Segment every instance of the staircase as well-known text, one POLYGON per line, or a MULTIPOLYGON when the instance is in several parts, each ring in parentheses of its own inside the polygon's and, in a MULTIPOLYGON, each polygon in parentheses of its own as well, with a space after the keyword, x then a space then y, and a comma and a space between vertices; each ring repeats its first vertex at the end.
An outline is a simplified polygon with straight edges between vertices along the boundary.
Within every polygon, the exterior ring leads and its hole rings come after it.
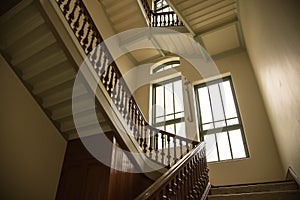
MULTIPOLYGON (((68 140, 73 139, 78 137, 74 123, 72 113, 72 94, 73 86, 78 67, 64 47, 61 40, 56 34, 47 20, 37 2, 33 0, 24 0, 0 17, 0 43, 1 53, 17 74, 23 83, 39 104, 49 118, 61 133, 64 138, 68 140)), ((91 101, 91 94, 84 84, 82 85, 76 96, 80 105, 78 111, 81 117, 88 123, 92 113, 90 108, 85 107, 87 101, 91 101)), ((108 131, 112 130, 100 106, 96 106, 96 110, 99 122, 104 131, 108 131)), ((95 134, 95 126, 98 124, 85 123, 80 126, 87 135, 95 134)))
POLYGON ((207 200, 296 200, 300 199, 300 190, 296 182, 292 181, 285 181, 281 182, 263 183, 244 185, 229 186, 221 187, 215 187, 211 188, 210 193, 207 200))

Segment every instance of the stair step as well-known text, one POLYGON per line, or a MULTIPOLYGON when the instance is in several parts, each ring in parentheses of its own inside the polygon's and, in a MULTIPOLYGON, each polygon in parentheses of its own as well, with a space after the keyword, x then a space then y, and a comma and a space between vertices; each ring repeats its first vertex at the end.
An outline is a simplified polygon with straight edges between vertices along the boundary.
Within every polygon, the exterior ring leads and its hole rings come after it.
MULTIPOLYGON (((51 109, 52 113, 52 117, 55 121, 56 120, 62 119, 67 117, 72 116, 72 100, 68 100, 70 101, 65 102, 62 104, 56 106, 51 109)), ((94 103, 94 99, 90 98, 90 95, 82 95, 84 96, 77 97, 76 106, 76 112, 79 113, 88 111, 94 109, 96 109, 96 106, 93 103, 94 103), (91 102, 93 106, 90 108, 86 105, 90 105, 91 104, 91 102)))
POLYGON ((84 137, 101 133, 107 132, 112 130, 111 126, 105 121, 103 122, 101 122, 100 125, 101 129, 99 129, 99 124, 90 125, 90 126, 83 127, 69 131, 64 132, 64 134, 69 140, 74 139, 79 137, 78 133, 76 132, 80 131, 80 137, 84 137))
POLYGON ((0 40, 1 48, 4 49, 8 48, 11 44, 15 43, 18 40, 34 30, 45 22, 45 21, 38 10, 38 8, 33 4, 31 4, 19 13, 12 18, 8 20, 3 24, 0 26, 5 27, 4 31, 1 31, 0 38, 0 40))
POLYGON ((285 182, 284 180, 284 182, 264 183, 249 185, 233 186, 223 187, 211 188, 211 191, 210 191, 212 195, 223 194, 231 194, 246 193, 255 192, 272 191, 291 190, 295 190, 298 188, 294 181, 285 182))
POLYGON ((33 0, 23 0, 1 16, 0 19, 0 25, 4 24, 5 23, 10 19, 12 18, 27 7, 28 6, 31 4, 32 4, 33 0))
POLYGON ((48 27, 44 24, 43 24, 36 29, 18 40, 13 44, 5 50, 15 61, 15 62, 19 63, 27 58, 28 58, 56 42, 56 40, 54 36, 50 31, 48 27))
MULTIPOLYGON (((105 119, 102 114, 102 113, 99 112, 97 113, 96 114, 98 120, 93 120, 94 118, 94 113, 90 112, 83 112, 85 113, 80 113, 76 115, 80 120, 77 125, 77 128, 85 127, 100 123, 105 121, 105 119)), ((73 117, 70 117, 63 120, 59 120, 59 122, 61 125, 61 131, 63 132, 70 131, 74 129, 75 129, 75 125, 73 117)))
MULTIPOLYGON (((64 88, 63 90, 57 91, 53 90, 52 89, 51 94, 42 95, 41 93, 41 96, 43 100, 43 106, 46 108, 51 108, 51 107, 64 102, 72 99, 73 87, 74 86, 69 86, 71 87, 64 88)), ((77 89, 76 87, 76 95, 80 96, 86 94, 86 90, 78 87, 77 89)))
POLYGON ((69 62, 64 54, 60 52, 58 52, 53 55, 50 55, 38 65, 29 66, 24 69, 22 79, 24 80, 28 80, 33 79, 32 81, 34 84, 36 80, 40 80, 39 76, 44 77, 44 76, 40 74, 45 73, 45 74, 50 73, 52 72, 48 72, 48 70, 50 71, 55 70, 58 68, 60 68, 71 67, 69 62))
POLYGON ((300 196, 300 191, 298 190, 285 190, 285 191, 259 192, 246 193, 236 194, 228 194, 210 195, 208 196, 208 200, 255 200, 259 199, 264 200, 299 200, 300 196))
POLYGON ((44 92, 53 88, 53 89, 58 90, 58 87, 64 84, 65 83, 69 83, 71 80, 71 87, 73 87, 73 85, 75 78, 76 75, 74 69, 71 67, 61 72, 54 75, 55 74, 49 74, 49 76, 47 78, 35 85, 33 85, 33 93, 38 94, 40 94, 44 92))
POLYGON ((31 72, 38 68, 47 68, 47 65, 53 66, 53 63, 57 60, 65 59, 63 57, 67 58, 66 57, 64 53, 58 45, 59 44, 54 44, 47 48, 32 56, 21 63, 16 65, 23 73, 24 74, 30 73, 31 72))

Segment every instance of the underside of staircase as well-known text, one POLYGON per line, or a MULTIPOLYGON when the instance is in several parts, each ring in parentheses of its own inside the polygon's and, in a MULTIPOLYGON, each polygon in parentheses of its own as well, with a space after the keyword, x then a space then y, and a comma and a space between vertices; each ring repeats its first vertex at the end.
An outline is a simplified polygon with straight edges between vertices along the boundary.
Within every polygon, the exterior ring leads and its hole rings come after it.
MULTIPOLYGON (((1 27, 0 36, 0 43, 1 53, 39 104, 49 118, 61 133, 63 137, 68 140, 73 139, 78 137, 74 123, 72 113, 72 94, 74 82, 78 68, 55 31, 51 26, 47 18, 39 7, 38 3, 32 0, 25 0, 20 3, 0 17, 0 23, 1 27)), ((91 101, 91 93, 83 83, 77 90, 78 108, 79 114, 85 119, 86 123, 82 124, 80 128, 85 131, 87 135, 95 134, 95 127, 99 124, 93 124, 89 123, 93 109, 96 109, 99 122, 104 131, 112 130, 102 109, 98 104, 95 108, 85 108, 86 101, 91 101)))
POLYGON ((300 199, 300 191, 299 187, 295 181, 283 181, 281 182, 260 183, 254 184, 238 185, 218 187, 212 187, 208 196, 208 200, 296 200, 300 199))

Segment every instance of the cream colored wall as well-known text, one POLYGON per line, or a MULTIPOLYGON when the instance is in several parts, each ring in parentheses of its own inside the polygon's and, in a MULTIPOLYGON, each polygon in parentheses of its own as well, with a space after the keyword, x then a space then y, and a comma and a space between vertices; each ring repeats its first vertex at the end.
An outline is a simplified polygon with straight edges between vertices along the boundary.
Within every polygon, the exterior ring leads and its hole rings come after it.
POLYGON ((300 17, 300 3, 296 0, 288 0, 284 1, 280 0, 240 0, 240 11, 242 26, 249 54, 267 110, 274 133, 274 135, 279 151, 285 173, 290 165, 300 178, 300 94, 299 90, 300 82, 300 25, 299 21, 300 17))
POLYGON ((243 124, 249 151, 250 157, 246 159, 211 163, 209 165, 211 183, 217 185, 225 185, 246 183, 263 182, 282 180, 284 176, 271 128, 265 109, 261 95, 259 91, 256 79, 254 75, 250 61, 246 52, 244 52, 217 60, 215 62, 221 73, 230 72, 232 77, 243 124))
POLYGON ((59 179, 66 146, 66 142, 62 137, 43 112, 33 98, 27 91, 11 69, 0 55, 0 88, 1 92, 0 105, 0 165, 0 199, 55 199, 56 191, 59 179))
MULTIPOLYGON (((273 136, 272 131, 258 87, 250 61, 246 52, 242 52, 216 60, 215 62, 218 67, 221 74, 231 73, 235 89, 243 123, 250 154, 250 158, 238 160, 209 163, 210 173, 210 179, 213 185, 225 185, 260 182, 276 181, 284 179, 284 175, 273 136)), ((148 113, 149 107, 149 84, 136 90, 135 96, 139 106, 140 106, 144 113, 148 113)), ((188 63, 184 61, 181 61, 181 67, 175 69, 181 71, 183 75, 193 82, 198 81, 202 78, 197 76, 197 72, 191 69, 188 63)))

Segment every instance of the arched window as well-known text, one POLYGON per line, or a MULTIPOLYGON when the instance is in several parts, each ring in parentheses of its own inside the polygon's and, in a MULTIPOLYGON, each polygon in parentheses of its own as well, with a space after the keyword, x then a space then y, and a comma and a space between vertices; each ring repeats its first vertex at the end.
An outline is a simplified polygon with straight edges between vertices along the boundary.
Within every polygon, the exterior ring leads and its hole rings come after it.
POLYGON ((170 61, 158 66, 153 69, 152 73, 156 73, 159 72, 172 68, 179 66, 180 64, 179 60, 175 61, 170 61))

